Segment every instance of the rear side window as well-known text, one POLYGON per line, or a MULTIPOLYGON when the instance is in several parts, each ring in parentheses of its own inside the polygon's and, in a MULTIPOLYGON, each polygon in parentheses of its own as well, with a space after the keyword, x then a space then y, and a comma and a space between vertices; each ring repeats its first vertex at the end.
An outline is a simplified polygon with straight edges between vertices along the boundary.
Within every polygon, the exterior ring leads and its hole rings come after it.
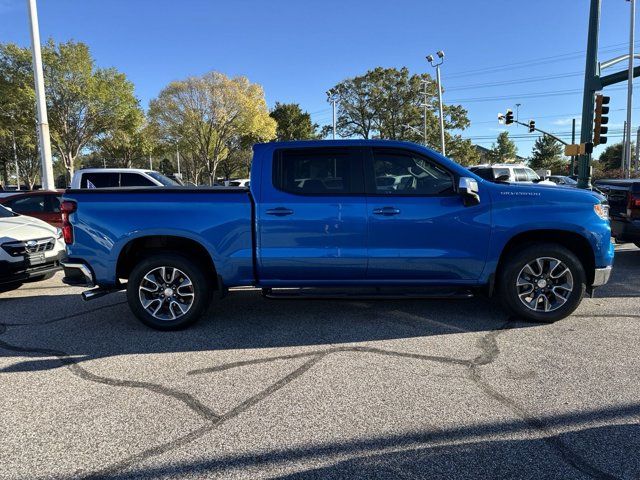
POLYGON ((86 173, 82 175, 81 188, 115 188, 119 186, 119 174, 111 172, 96 172, 92 173, 86 173))
POLYGON ((397 151, 381 149, 373 149, 373 155, 374 191, 371 193, 383 195, 448 195, 454 191, 453 177, 448 171, 435 162, 425 157, 406 151, 397 151))
POLYGON ((297 149, 277 151, 274 161, 273 177, 274 185, 277 189, 294 194, 305 195, 340 195, 358 193, 363 193, 362 156, 359 149, 297 149))
POLYGON ((11 202, 10 207, 15 212, 20 213, 41 212, 45 212, 45 196, 39 195, 33 195, 27 196, 17 199, 11 202))
POLYGON ((137 173, 120 173, 120 186, 125 187, 138 187, 155 186, 157 185, 142 175, 137 173))

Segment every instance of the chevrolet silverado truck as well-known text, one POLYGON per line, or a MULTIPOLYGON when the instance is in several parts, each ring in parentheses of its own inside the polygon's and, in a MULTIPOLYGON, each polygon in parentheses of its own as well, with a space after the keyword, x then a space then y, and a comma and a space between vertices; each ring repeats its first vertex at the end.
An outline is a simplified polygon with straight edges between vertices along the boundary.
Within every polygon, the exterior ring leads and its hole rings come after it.
POLYGON ((254 149, 250 188, 167 188, 69 189, 63 196, 63 231, 68 257, 64 265, 66 284, 97 287, 83 293, 86 299, 125 288, 131 310, 145 325, 166 331, 187 326, 203 315, 212 299, 236 286, 256 286, 267 296, 317 295, 338 291, 341 296, 378 294, 404 298, 419 290, 421 296, 456 297, 482 293, 499 296, 511 315, 532 321, 553 322, 574 312, 584 295, 609 280, 614 254, 605 198, 590 191, 551 186, 488 182, 434 151, 412 143, 376 140, 346 140, 257 144, 254 149))

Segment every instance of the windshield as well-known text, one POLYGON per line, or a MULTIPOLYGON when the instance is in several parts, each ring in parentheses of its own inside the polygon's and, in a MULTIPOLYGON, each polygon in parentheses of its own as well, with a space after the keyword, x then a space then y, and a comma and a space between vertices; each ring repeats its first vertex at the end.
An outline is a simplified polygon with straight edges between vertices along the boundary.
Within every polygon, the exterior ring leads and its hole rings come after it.
POLYGON ((523 169, 525 170, 529 180, 531 181, 540 180, 540 178, 538 174, 530 168, 526 167, 528 168, 523 169))
POLYGON ((147 172, 146 172, 149 176, 161 183, 162 185, 167 186, 179 186, 181 185, 177 182, 157 172, 153 171, 149 171, 147 172))
POLYGON ((5 218, 17 216, 15 213, 0 205, 0 218, 5 218))

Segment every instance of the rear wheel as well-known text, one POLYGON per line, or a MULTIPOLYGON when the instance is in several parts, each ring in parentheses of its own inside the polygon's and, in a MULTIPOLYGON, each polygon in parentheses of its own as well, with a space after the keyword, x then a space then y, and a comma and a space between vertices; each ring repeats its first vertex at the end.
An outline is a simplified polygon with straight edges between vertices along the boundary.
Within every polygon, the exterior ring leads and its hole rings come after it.
POLYGON ((500 271, 498 287, 501 299, 506 308, 518 318, 540 322, 553 322, 569 316, 579 305, 586 289, 586 274, 580 261, 571 251, 557 244, 540 244, 526 247, 506 260, 500 271))
POLYGON ((127 296, 129 305, 134 314, 145 324, 152 328, 160 330, 175 330, 187 327, 195 322, 207 309, 211 296, 211 287, 202 271, 191 259, 175 253, 155 254, 143 260, 135 266, 130 275, 127 285, 127 296))

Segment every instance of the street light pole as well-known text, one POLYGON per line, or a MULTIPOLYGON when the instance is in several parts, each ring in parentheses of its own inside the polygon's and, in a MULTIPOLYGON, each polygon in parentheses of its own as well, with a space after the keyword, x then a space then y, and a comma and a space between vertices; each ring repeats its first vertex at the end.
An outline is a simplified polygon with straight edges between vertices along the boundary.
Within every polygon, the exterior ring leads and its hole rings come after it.
POLYGON ((436 68, 436 79, 438 92, 439 108, 441 143, 441 151, 442 155, 446 155, 445 140, 444 119, 443 112, 442 89, 441 76, 440 71, 440 67, 444 60, 444 52, 441 50, 436 54, 440 60, 438 63, 434 63, 434 59, 432 55, 426 56, 427 60, 432 66, 436 68))
POLYGON ((29 13, 31 35, 33 66, 38 122, 38 132, 41 162, 41 172, 42 188, 46 190, 54 190, 55 186, 53 174, 49 128, 46 105, 40 39, 36 0, 27 0, 29 13))
POLYGON ((336 101, 337 103, 336 93, 333 89, 326 91, 327 99, 332 105, 332 139, 336 139, 336 101))
POLYGON ((177 171, 179 177, 181 175, 180 166, 180 162, 179 147, 177 143, 176 146, 176 151, 177 167, 177 171))
POLYGON ((624 177, 629 179, 631 170, 631 135, 632 106, 633 84, 634 41, 635 19, 635 0, 628 0, 630 3, 630 22, 629 45, 629 58, 628 67, 629 73, 627 95, 627 121, 626 119, 627 130, 626 141, 624 145, 625 152, 624 155, 625 160, 624 169, 624 177))

